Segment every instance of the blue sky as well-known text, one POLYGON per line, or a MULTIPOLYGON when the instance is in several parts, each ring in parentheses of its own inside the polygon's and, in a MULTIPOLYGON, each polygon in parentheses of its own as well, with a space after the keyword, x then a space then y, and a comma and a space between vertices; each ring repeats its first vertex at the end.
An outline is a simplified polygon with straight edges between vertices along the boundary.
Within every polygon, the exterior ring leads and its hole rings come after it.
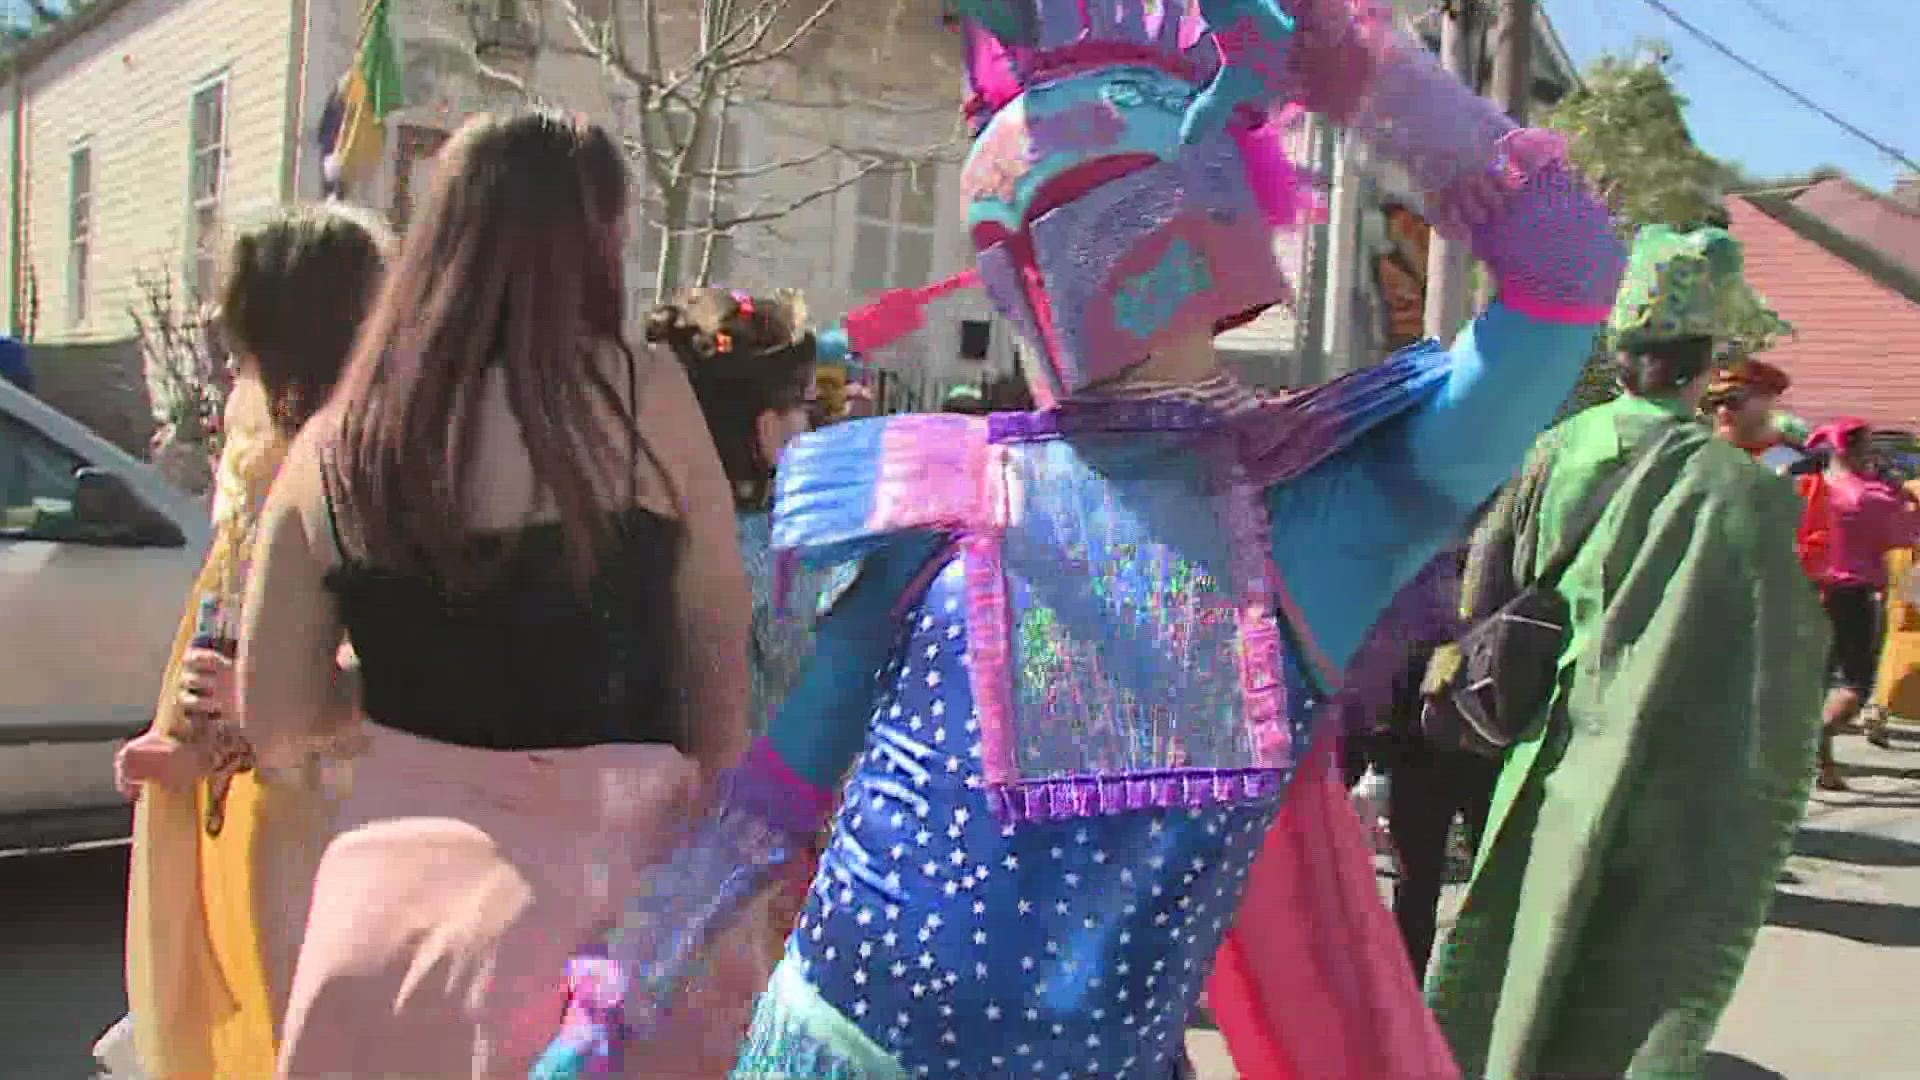
MULTIPOLYGON (((1915 0, 1665 0, 1682 17, 1819 104, 1915 160, 1920 160, 1920 91, 1920 3, 1915 0)), ((1687 118, 1697 142, 1712 155, 1737 162, 1761 178, 1790 174, 1830 163, 1877 189, 1888 189, 1901 167, 1699 41, 1640 0, 1542 0, 1573 58, 1583 67, 1602 52, 1630 52, 1637 38, 1660 38, 1671 47, 1670 75, 1688 101, 1687 118)))
MULTIPOLYGON (((1665 0, 1676 11, 1734 51, 1873 136, 1920 161, 1920 65, 1912 61, 1920 49, 1920 0, 1665 0)), ((1565 44, 1581 67, 1603 52, 1631 52, 1637 39, 1660 38, 1671 48, 1670 74, 1688 101, 1687 118, 1697 141, 1711 154, 1737 162, 1758 177, 1789 175, 1829 163, 1884 191, 1901 167, 1699 41, 1640 0, 1542 0, 1565 44)), ((0 0, 0 18, 23 16, 29 9, 25 0, 0 0)))

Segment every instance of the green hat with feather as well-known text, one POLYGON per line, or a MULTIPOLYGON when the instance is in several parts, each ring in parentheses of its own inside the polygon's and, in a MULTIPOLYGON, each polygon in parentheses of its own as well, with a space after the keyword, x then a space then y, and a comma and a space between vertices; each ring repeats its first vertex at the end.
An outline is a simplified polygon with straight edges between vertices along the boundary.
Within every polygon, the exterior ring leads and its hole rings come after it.
POLYGON ((1740 244, 1725 228, 1704 227, 1680 231, 1664 224, 1644 227, 1637 234, 1608 327, 1614 346, 1628 350, 1691 337, 1709 337, 1730 343, 1743 352, 1755 351, 1792 328, 1770 309, 1744 278, 1744 254, 1740 244))

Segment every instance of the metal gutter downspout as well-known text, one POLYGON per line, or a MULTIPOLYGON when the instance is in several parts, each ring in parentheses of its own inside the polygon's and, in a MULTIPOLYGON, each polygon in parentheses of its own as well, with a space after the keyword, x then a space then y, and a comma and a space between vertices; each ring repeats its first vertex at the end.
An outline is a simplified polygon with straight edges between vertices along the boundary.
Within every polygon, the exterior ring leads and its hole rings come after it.
POLYGON ((17 340, 23 336, 22 298, 23 284, 21 280, 22 266, 24 196, 22 192, 24 123, 24 96, 21 70, 17 65, 10 74, 12 128, 9 149, 9 307, 8 312, 9 334, 17 340))
POLYGON ((297 201, 299 194, 300 167, 305 138, 304 124, 306 115, 308 71, 308 59, 310 50, 312 9, 311 0, 290 0, 289 51, 287 69, 287 93, 283 127, 280 197, 283 204, 297 201))

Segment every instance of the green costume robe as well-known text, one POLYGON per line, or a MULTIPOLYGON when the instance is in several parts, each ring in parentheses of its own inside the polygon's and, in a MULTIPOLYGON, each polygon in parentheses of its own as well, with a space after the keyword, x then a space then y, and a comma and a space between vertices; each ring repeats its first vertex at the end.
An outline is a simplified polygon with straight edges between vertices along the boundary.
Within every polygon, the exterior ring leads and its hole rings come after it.
POLYGON ((1533 579, 1583 498, 1653 424, 1670 427, 1619 491, 1558 587, 1571 606, 1573 627, 1549 713, 1508 754, 1464 908, 1428 984, 1428 995, 1466 1074, 1500 1080, 1555 1074, 1698 1076, 1706 1048, 1763 921, 1802 812, 1812 768, 1828 625, 1793 553, 1797 503, 1790 487, 1691 421, 1678 403, 1624 397, 1578 414, 1544 435, 1515 486, 1486 522, 1468 578, 1468 605, 1533 579))

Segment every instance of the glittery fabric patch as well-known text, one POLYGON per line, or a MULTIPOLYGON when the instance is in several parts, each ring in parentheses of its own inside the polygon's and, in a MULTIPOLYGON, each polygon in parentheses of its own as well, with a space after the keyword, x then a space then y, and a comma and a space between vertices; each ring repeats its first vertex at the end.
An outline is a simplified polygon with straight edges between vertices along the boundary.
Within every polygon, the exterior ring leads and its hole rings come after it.
POLYGON ((799 856, 799 821, 774 822, 788 806, 763 806, 779 786, 761 783, 757 774, 722 779, 722 794, 706 816, 692 824, 667 861, 647 868, 615 927, 602 940, 580 949, 568 963, 569 994, 560 1029, 544 1055, 535 1077, 557 1077, 620 1071, 627 1046, 648 1042, 673 1018, 683 992, 707 969, 710 935, 739 917, 753 896, 777 882, 778 872, 799 856))
POLYGON ((738 1080, 902 1080, 908 1072, 872 1042, 857 1027, 824 1002, 799 972, 799 961, 790 951, 774 972, 768 989, 757 998, 754 1016, 731 1077, 738 1080))
POLYGON ((1009 524, 991 551, 969 550, 970 602, 979 640, 993 651, 1004 628, 1004 656, 977 657, 972 677, 988 745, 987 774, 997 785, 1094 784, 1079 801, 1050 799, 1044 817, 1264 797, 1275 790, 1254 773, 1284 764, 1285 742, 1255 738, 1256 722, 1249 689, 1279 690, 1270 669, 1251 681, 1239 661, 1251 653, 1277 669, 1278 649, 1246 649, 1242 607, 1265 592, 1265 580, 1245 580, 1265 564, 1237 558, 1233 478, 1191 445, 1206 436, 1126 432, 1011 445, 1004 458, 1009 524), (1129 786, 1100 782, 1138 780, 1138 794, 1129 786))
POLYGON ((859 564, 850 562, 832 570, 797 568, 787 584, 784 613, 777 608, 770 514, 764 511, 736 511, 736 531, 752 597, 751 635, 749 640, 751 687, 749 721, 754 733, 765 731, 774 711, 790 691, 813 649, 813 622, 836 588, 844 592, 859 564))
MULTIPOLYGON (((981 732, 968 685, 972 650, 964 560, 954 560, 906 619, 907 633, 880 679, 865 752, 849 780, 830 844, 787 950, 822 1000, 914 1076, 966 1080, 1168 1080, 1178 1067, 1184 1034, 1226 928, 1234 919, 1249 868, 1279 804, 1274 800, 1007 825, 991 814, 980 764, 981 732)), ((1291 699, 1309 717, 1312 703, 1303 693, 1291 699)))
POLYGON ((1416 188, 1426 196, 1426 217, 1438 228, 1455 236, 1489 216, 1502 200, 1502 184, 1496 169, 1500 140, 1516 126, 1495 104, 1476 96, 1417 43, 1396 31, 1385 31, 1368 43, 1376 50, 1374 76, 1363 105, 1346 127, 1387 159, 1403 167, 1416 188))

